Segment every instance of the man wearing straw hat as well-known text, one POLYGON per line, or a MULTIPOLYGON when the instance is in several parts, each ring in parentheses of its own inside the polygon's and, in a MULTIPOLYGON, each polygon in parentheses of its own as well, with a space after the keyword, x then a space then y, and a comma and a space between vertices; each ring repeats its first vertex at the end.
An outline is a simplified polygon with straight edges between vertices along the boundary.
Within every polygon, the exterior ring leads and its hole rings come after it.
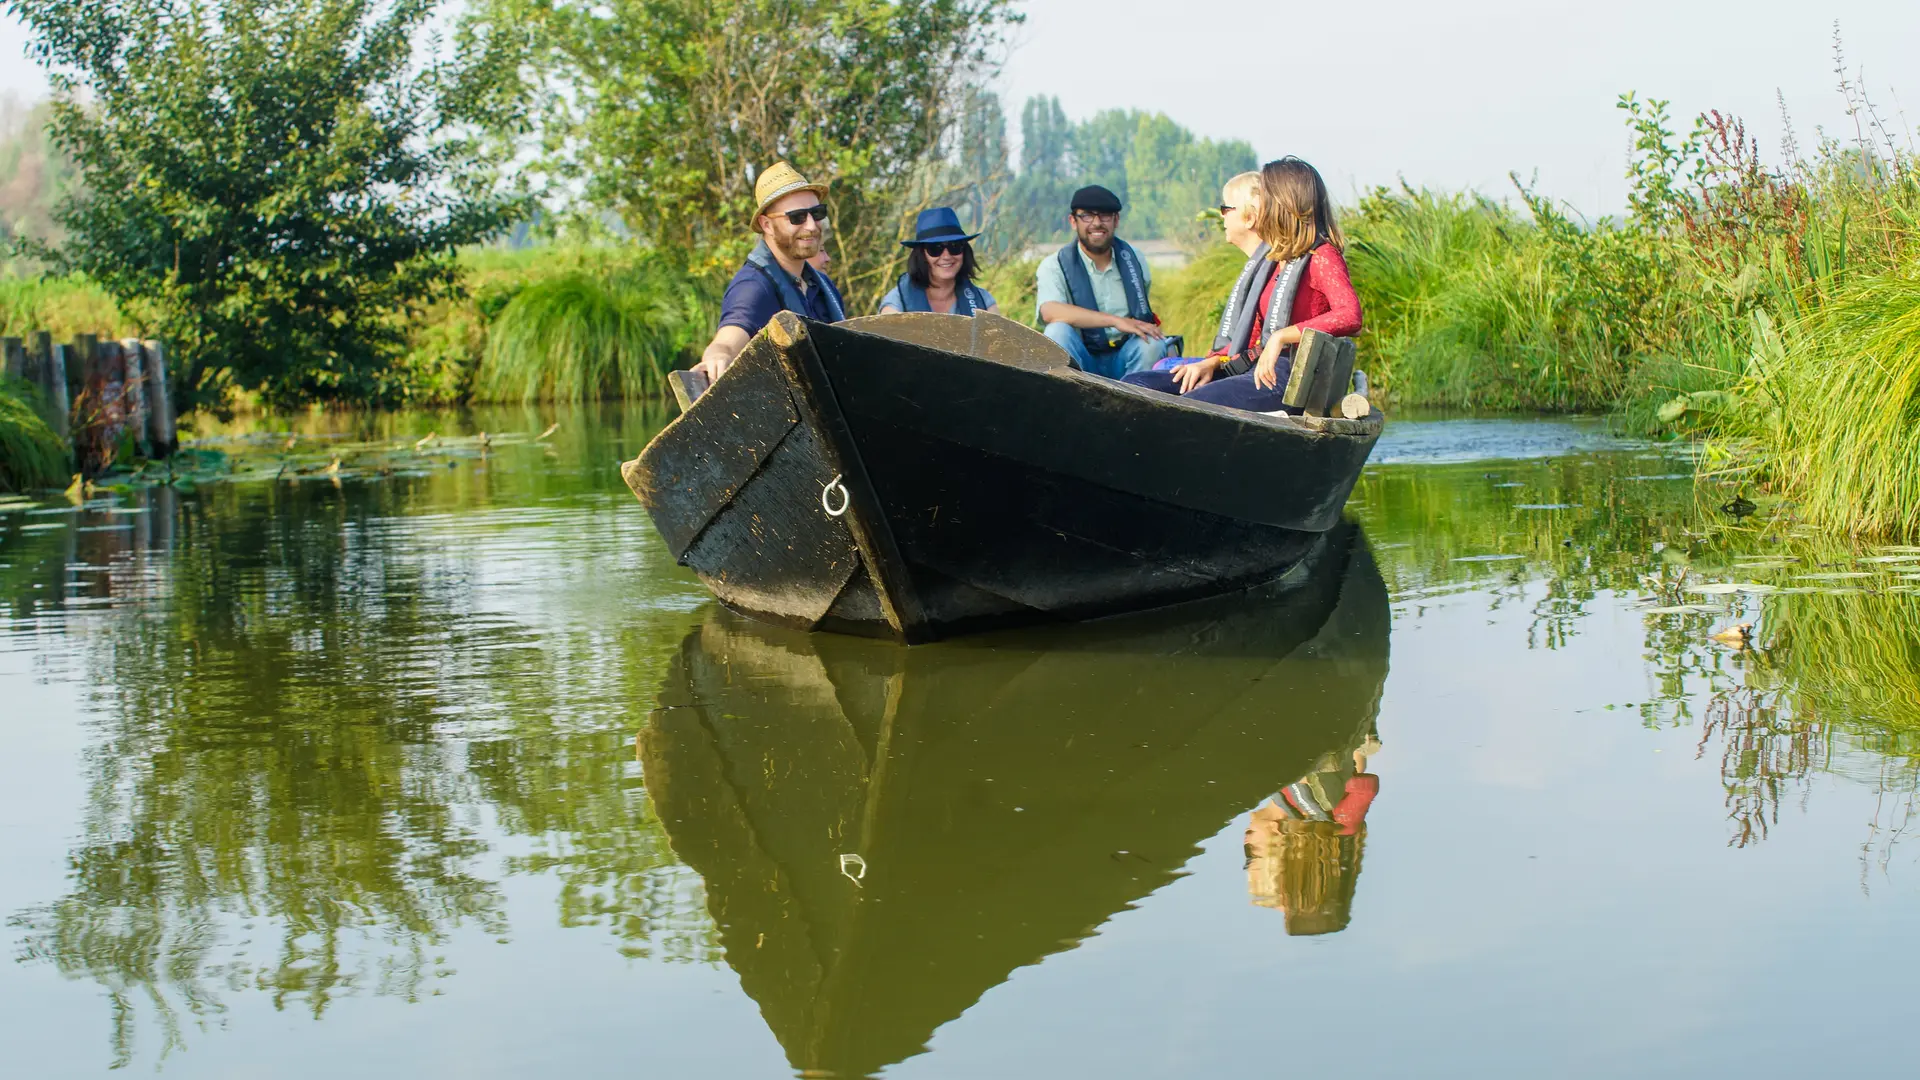
POLYGON ((825 186, 811 183, 787 162, 780 162, 762 172, 756 180, 753 228, 761 237, 724 292, 719 328, 695 369, 715 380, 728 368, 750 339, 782 309, 819 321, 836 322, 845 319, 844 306, 831 279, 810 263, 820 253, 828 210, 822 201, 825 186))

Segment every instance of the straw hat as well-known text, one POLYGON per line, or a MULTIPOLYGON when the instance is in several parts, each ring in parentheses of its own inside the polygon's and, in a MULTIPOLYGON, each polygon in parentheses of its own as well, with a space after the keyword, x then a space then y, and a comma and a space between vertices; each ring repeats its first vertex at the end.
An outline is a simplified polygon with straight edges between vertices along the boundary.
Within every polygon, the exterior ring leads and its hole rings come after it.
POLYGON ((750 222, 766 212, 770 205, 785 195, 798 191, 811 191, 824 199, 827 189, 824 185, 811 183, 789 163, 781 161, 761 172, 756 180, 755 187, 756 209, 750 222))

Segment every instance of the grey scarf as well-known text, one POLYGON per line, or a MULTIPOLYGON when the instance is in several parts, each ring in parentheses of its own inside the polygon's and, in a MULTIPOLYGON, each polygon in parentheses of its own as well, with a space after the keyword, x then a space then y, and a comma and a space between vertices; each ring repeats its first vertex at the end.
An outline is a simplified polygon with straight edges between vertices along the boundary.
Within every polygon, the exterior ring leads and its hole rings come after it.
MULTIPOLYGON (((1233 314, 1237 306, 1242 312, 1230 320, 1223 316, 1221 336, 1216 338, 1214 350, 1226 349, 1229 357, 1219 374, 1226 376, 1243 374, 1253 369, 1259 357, 1247 355, 1251 339, 1252 311, 1256 299, 1271 271, 1259 272, 1254 264, 1274 265, 1265 258, 1269 248, 1264 243, 1243 271, 1225 314, 1233 314), (1262 284, 1253 287, 1252 279, 1257 276, 1262 284)), ((1285 327, 1311 256, 1310 252, 1290 261, 1281 269, 1282 278, 1273 290, 1263 323, 1263 334, 1268 337, 1285 327)))

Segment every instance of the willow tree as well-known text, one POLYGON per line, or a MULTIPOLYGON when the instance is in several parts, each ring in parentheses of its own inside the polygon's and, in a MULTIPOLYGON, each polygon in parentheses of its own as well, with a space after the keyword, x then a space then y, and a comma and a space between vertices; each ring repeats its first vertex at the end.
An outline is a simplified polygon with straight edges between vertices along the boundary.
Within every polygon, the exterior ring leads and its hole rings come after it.
POLYGON ((29 53, 48 70, 55 97, 50 131, 78 167, 81 183, 56 212, 66 240, 50 257, 92 276, 152 329, 170 338, 203 394, 216 395, 232 384, 280 402, 324 397, 370 399, 395 392, 388 365, 402 345, 396 315, 454 285, 453 249, 496 233, 522 212, 522 202, 495 191, 485 143, 473 135, 482 116, 497 124, 516 76, 480 38, 465 37, 445 48, 424 34, 439 0, 6 0, 5 8, 30 32, 29 53))
POLYGON ((908 191, 927 160, 947 153, 968 85, 994 69, 1012 13, 1010 0, 485 0, 471 19, 499 36, 525 32, 538 40, 528 68, 547 90, 546 161, 596 211, 609 212, 681 266, 710 282, 724 281, 748 249, 754 175, 780 159, 789 160, 812 179, 830 184, 831 250, 838 278, 856 294, 876 294, 894 256, 908 191))

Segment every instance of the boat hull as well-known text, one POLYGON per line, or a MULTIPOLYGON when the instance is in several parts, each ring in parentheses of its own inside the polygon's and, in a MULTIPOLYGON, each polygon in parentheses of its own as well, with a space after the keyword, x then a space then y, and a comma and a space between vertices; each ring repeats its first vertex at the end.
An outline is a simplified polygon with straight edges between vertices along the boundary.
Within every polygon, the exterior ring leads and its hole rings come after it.
POLYGON ((1320 421, 1321 429, 1156 394, 1072 369, 1052 342, 1004 319, 919 315, 825 325, 783 315, 751 342, 734 367, 622 470, 677 560, 693 569, 724 604, 748 616, 790 626, 920 641, 1025 623, 1095 618, 1227 593, 1271 581, 1300 561, 1335 523, 1378 432, 1380 422, 1320 421))

